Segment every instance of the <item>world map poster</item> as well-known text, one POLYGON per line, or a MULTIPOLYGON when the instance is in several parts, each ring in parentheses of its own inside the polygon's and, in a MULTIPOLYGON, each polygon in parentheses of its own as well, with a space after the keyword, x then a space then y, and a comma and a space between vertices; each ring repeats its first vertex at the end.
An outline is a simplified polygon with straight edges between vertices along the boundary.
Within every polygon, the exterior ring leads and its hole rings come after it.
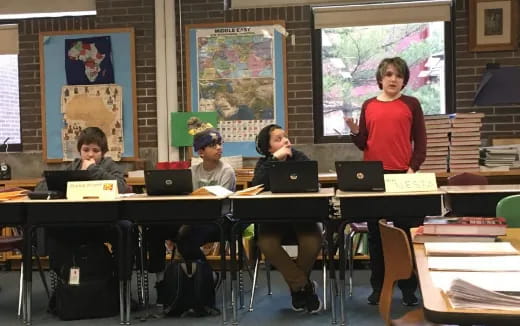
POLYGON ((273 63, 273 38, 275 30, 273 26, 249 26, 233 27, 228 27, 198 29, 196 33, 198 92, 198 112, 217 112, 219 130, 226 142, 236 142, 253 141, 260 130, 266 125, 274 123, 276 119, 275 96, 275 67, 273 63))
POLYGON ((98 127, 103 130, 107 137, 108 147, 108 151, 105 155, 110 157, 115 161, 119 161, 124 151, 123 141, 122 90, 122 86, 112 84, 110 85, 79 85, 63 86, 61 97, 61 111, 63 115, 62 139, 63 149, 63 161, 71 161, 80 156, 76 147, 79 134, 82 130, 88 127, 98 127))

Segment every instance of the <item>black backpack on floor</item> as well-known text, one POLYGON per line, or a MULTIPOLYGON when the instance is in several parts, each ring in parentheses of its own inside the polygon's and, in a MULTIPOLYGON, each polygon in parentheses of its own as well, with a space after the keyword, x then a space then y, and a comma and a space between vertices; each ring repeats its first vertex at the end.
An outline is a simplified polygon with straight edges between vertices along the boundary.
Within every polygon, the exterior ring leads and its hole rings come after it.
POLYGON ((215 284, 213 278, 213 272, 211 267, 207 261, 198 260, 193 262, 188 262, 172 261, 166 268, 163 280, 156 284, 158 296, 157 302, 163 304, 165 314, 169 316, 182 316, 186 315, 197 316, 203 316, 216 315, 220 312, 215 308, 215 284))
POLYGON ((77 247, 60 247, 58 255, 60 262, 53 262, 60 267, 54 270, 57 276, 56 288, 49 302, 49 311, 63 320, 70 320, 105 317, 117 315, 119 311, 119 303, 118 282, 114 260, 107 247, 102 242, 84 244, 77 247), (80 268, 80 282, 77 286, 69 284, 70 269, 75 266, 80 268))

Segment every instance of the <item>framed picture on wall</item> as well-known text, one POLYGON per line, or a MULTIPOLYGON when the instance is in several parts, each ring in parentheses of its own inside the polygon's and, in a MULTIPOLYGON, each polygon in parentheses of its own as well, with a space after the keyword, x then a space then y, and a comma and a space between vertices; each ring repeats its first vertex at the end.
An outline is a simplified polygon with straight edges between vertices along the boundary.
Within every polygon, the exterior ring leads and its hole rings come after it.
POLYGON ((39 33, 42 131, 42 149, 44 163, 58 163, 74 159, 78 154, 76 146, 78 135, 82 128, 96 126, 102 129, 108 138, 109 150, 107 154, 115 160, 131 161, 138 158, 137 104, 136 95, 134 28, 105 29, 51 32, 39 33))
POLYGON ((285 56, 285 30, 283 21, 250 22, 186 25, 186 34, 187 106, 185 110, 195 112, 216 112, 218 120, 217 124, 225 142, 224 155, 259 156, 255 149, 255 137, 264 126, 274 123, 286 127, 287 121, 286 73, 285 56))
POLYGON ((469 51, 477 52, 492 51, 505 51, 517 49, 518 43, 518 23, 519 9, 518 0, 469 0, 469 40, 468 45, 469 51))

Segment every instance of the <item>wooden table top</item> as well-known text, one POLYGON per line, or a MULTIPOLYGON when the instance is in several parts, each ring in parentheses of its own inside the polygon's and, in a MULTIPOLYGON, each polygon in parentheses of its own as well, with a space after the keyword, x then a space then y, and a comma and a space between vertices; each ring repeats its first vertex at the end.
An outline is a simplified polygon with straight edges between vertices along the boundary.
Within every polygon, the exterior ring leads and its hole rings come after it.
MULTIPOLYGON (((423 244, 417 244, 413 244, 418 276, 423 300, 424 309, 439 314, 452 314, 458 318, 463 318, 464 314, 502 315, 518 315, 520 320, 520 310, 516 311, 492 310, 462 309, 456 309, 451 306, 444 293, 438 288, 434 286, 428 266, 428 263, 423 244)), ((508 228, 506 237, 499 237, 504 241, 510 241, 515 248, 520 249, 520 228, 508 228)), ((459 323, 454 321, 451 323, 459 323)))
POLYGON ((515 193, 520 192, 520 184, 505 184, 503 185, 477 185, 455 186, 441 186, 440 189, 448 194, 461 194, 484 193, 515 193))

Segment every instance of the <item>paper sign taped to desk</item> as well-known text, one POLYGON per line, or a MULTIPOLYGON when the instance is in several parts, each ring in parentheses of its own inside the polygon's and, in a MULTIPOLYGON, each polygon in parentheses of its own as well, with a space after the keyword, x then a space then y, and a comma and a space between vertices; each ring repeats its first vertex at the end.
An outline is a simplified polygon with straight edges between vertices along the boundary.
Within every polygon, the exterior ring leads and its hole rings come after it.
POLYGON ((94 199, 107 200, 112 200, 117 198, 118 194, 117 180, 96 180, 94 181, 69 181, 67 184, 67 199, 72 200, 94 199))
POLYGON ((385 188, 386 192, 414 192, 435 191, 438 189, 437 186, 435 173, 405 173, 401 174, 385 174, 384 176, 385 188))

